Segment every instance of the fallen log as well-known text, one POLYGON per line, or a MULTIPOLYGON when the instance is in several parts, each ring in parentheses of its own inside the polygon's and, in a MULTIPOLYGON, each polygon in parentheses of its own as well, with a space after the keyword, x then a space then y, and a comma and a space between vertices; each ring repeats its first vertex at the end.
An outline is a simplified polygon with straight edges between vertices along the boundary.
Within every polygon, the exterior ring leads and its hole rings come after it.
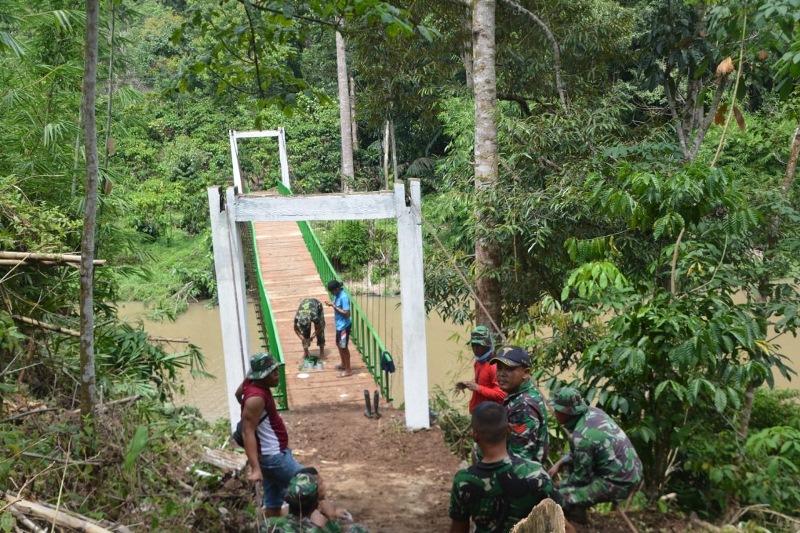
POLYGON ((224 472, 234 472, 238 474, 243 471, 247 464, 247 460, 246 455, 242 454, 220 449, 213 449, 204 447, 204 453, 200 460, 218 468, 224 472))
POLYGON ((34 533, 48 533, 46 529, 42 529, 37 526, 32 522, 20 511, 13 505, 9 505, 9 510, 14 517, 19 523, 30 531, 34 533))
POLYGON ((21 499, 17 496, 15 496, 10 493, 5 493, 5 500, 15 507, 18 511, 26 515, 45 520, 52 524, 71 528, 77 531, 85 533, 113 533, 113 531, 103 527, 85 517, 79 517, 67 512, 62 509, 53 509, 39 503, 21 499))

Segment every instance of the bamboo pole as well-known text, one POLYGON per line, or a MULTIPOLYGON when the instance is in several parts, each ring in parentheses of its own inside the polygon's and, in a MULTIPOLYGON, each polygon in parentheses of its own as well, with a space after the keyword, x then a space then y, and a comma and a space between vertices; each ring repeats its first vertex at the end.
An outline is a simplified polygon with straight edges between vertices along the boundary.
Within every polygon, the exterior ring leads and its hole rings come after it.
MULTIPOLYGON (((72 263, 80 263, 81 256, 77 254, 58 254, 46 253, 24 252, 0 251, 0 259, 13 259, 23 261, 29 260, 38 261, 48 261, 72 263)), ((107 260, 101 260, 94 260, 94 264, 99 265, 104 265, 107 260)))
POLYGON ((52 331, 76 337, 80 337, 80 332, 59 326, 47 323, 34 319, 18 315, 12 315, 13 319, 24 323, 52 331))

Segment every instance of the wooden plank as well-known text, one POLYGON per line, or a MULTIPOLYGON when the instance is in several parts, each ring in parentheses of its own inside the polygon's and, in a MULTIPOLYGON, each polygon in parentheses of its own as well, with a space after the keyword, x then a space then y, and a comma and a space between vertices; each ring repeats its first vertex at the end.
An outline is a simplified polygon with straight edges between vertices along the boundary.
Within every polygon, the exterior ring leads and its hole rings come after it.
MULTIPOLYGON (((363 390, 373 391, 378 388, 355 346, 350 345, 353 376, 345 378, 337 378, 335 367, 340 361, 337 349, 334 344, 335 332, 333 312, 328 306, 324 308, 326 326, 325 330, 326 342, 323 370, 306 370, 298 368, 302 360, 303 349, 294 332, 294 315, 301 299, 312 296, 322 302, 329 300, 330 296, 319 277, 296 222, 256 222, 255 228, 260 267, 266 291, 270 301, 286 365, 285 370, 289 408, 319 406, 331 403, 342 403, 363 404, 363 390)), ((319 352, 314 342, 309 350, 312 356, 319 352)))
POLYGON ((343 195, 339 194, 289 196, 237 195, 236 200, 235 212, 237 221, 270 221, 357 220, 395 218, 394 196, 392 192, 381 192, 343 195))

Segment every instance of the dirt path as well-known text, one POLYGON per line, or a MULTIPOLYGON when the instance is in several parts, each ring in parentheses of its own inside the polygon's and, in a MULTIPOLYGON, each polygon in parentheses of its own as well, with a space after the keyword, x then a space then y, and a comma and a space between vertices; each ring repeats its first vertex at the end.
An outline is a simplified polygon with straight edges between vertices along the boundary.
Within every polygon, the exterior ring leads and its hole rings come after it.
POLYGON ((446 531, 450 523, 447 514, 450 486, 460 461, 448 452, 441 431, 437 428, 412 432, 406 432, 402 410, 382 409, 382 418, 378 420, 366 418, 363 407, 345 404, 292 410, 282 414, 289 432, 290 445, 296 457, 304 466, 316 466, 325 480, 329 496, 337 505, 347 508, 359 522, 368 526, 372 532, 411 533, 446 531))

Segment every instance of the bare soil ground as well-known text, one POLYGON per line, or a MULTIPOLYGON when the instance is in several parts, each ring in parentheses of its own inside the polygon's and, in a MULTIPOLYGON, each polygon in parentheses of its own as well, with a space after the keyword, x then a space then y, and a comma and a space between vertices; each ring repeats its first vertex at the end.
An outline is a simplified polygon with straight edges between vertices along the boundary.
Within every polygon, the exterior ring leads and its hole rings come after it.
POLYGON ((447 511, 452 476, 458 470, 459 460, 447 450, 441 430, 434 428, 412 432, 406 430, 402 411, 383 407, 381 419, 369 419, 364 414, 364 408, 343 404, 293 410, 282 415, 289 431, 290 445, 297 460, 306 466, 315 466, 325 480, 330 499, 352 513, 356 521, 369 527, 372 532, 413 533, 446 531, 449 526, 447 511))
MULTIPOLYGON (((369 527, 373 533, 423 533, 448 531, 450 523, 448 515, 449 493, 453 476, 458 469, 460 461, 448 451, 439 427, 413 432, 406 431, 402 410, 382 409, 382 418, 377 420, 364 417, 364 409, 349 403, 321 407, 296 409, 282 415, 289 431, 290 445, 298 461, 307 466, 315 466, 324 478, 329 496, 336 504, 349 510, 357 521, 369 527)), ((653 511, 628 511, 627 516, 639 531, 679 532, 688 530, 685 521, 653 511)), ((576 527, 577 533, 611 532, 632 532, 619 512, 603 513, 590 513, 590 525, 576 527)))

